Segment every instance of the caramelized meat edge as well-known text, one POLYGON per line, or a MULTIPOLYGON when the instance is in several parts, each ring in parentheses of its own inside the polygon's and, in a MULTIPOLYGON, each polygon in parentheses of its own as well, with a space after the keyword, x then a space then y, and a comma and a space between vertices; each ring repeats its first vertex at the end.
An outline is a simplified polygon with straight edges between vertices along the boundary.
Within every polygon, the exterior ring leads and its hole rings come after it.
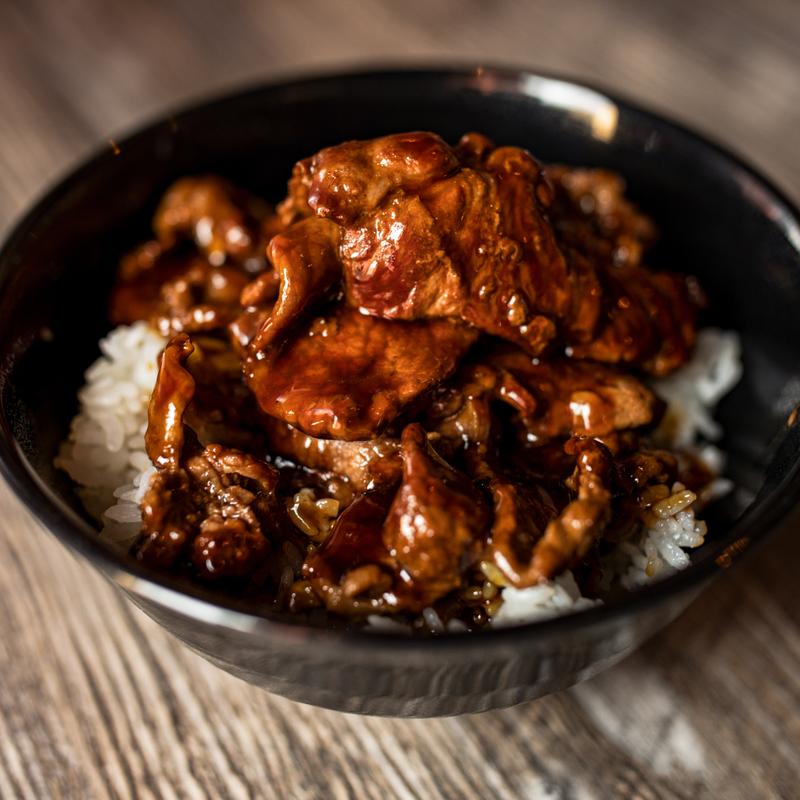
POLYGON ((275 494, 279 475, 273 467, 252 455, 216 444, 201 447, 192 431, 185 427, 184 416, 194 394, 195 381, 184 365, 194 349, 187 335, 181 334, 172 339, 162 353, 158 377, 149 408, 146 441, 148 454, 158 470, 151 479, 141 505, 143 518, 142 534, 134 549, 139 560, 157 566, 174 566, 185 560, 192 564, 195 575, 204 579, 243 578, 259 567, 271 552, 268 530, 278 531, 278 507, 275 494))

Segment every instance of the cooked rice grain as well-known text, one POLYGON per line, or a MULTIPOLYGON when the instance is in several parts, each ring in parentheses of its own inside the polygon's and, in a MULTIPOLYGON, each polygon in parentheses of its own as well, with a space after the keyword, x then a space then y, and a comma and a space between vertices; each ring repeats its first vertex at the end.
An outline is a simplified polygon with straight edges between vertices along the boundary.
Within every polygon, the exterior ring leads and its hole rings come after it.
POLYGON ((494 627, 507 627, 575 612, 597 605, 600 601, 587 598, 581 594, 572 572, 566 571, 553 580, 540 583, 532 587, 520 589, 509 587, 502 590, 503 603, 491 622, 494 627))
POLYGON ((143 321, 129 326, 120 326, 111 331, 99 344, 102 355, 85 371, 86 383, 79 393, 80 411, 72 422, 69 436, 55 461, 56 466, 66 471, 80 487, 79 494, 90 514, 105 524, 103 534, 116 541, 126 542, 137 535, 141 520, 138 505, 154 470, 145 452, 144 435, 147 424, 147 410, 158 369, 158 357, 166 341, 143 321))

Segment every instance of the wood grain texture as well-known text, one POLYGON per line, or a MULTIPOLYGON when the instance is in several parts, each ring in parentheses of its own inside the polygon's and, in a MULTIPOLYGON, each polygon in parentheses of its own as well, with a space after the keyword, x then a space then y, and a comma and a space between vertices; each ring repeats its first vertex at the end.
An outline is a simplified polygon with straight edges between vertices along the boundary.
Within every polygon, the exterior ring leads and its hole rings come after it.
MULTIPOLYGON (((530 798, 791 798, 800 791, 800 612, 795 571, 800 561, 800 538, 790 528, 709 590, 685 615, 625 663, 574 689, 516 709, 445 720, 378 720, 321 711, 269 696, 219 671, 180 645, 123 600, 104 580, 39 529, 5 486, 0 486, 0 797, 51 797, 530 798)), ((239 83, 292 72, 367 61, 452 59, 536 65, 606 84, 709 132, 746 155, 796 197, 800 196, 800 14, 796 0, 712 0, 646 4, 631 0, 527 3, 506 1, 296 2, 106 1, 40 1, 0 5, 0 224, 4 229, 49 182, 102 140, 176 103, 239 83)))

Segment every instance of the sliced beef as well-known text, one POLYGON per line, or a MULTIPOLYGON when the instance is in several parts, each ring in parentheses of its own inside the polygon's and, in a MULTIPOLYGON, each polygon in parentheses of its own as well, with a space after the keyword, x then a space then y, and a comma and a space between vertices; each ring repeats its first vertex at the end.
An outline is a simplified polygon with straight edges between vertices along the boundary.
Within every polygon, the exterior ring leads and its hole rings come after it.
POLYGON ((271 551, 268 534, 276 532, 279 507, 273 498, 279 475, 275 469, 249 454, 217 445, 211 445, 201 449, 197 447, 178 469, 164 468, 152 477, 142 501, 142 534, 133 549, 140 560, 156 566, 172 566, 184 559, 190 561, 197 576, 205 580, 242 578, 260 567, 271 551))
POLYGON ((310 582, 316 594, 330 610, 343 614, 359 615, 397 611, 399 604, 391 589, 395 580, 396 565, 383 542, 382 531, 392 497, 382 492, 369 492, 354 500, 337 519, 329 536, 322 545, 307 557, 302 568, 303 577, 310 582))
POLYGON ((161 358, 159 373, 148 411, 148 427, 145 439, 148 454, 158 470, 152 477, 142 502, 142 532, 134 547, 138 559, 157 566, 171 566, 183 558, 190 560, 196 574, 203 579, 242 578, 259 567, 271 551, 268 532, 279 529, 278 517, 281 507, 275 495, 279 477, 277 470, 253 455, 216 444, 200 446, 193 431, 185 427, 184 416, 194 396, 196 382, 184 365, 194 349, 187 335, 178 335, 166 347, 161 358))
POLYGON ((501 249, 497 261, 507 273, 493 278, 491 261, 482 260, 481 269, 471 270, 472 304, 493 315, 496 326, 505 313, 505 322, 517 329, 514 336, 503 330, 488 330, 520 344, 533 354, 541 351, 526 329, 536 324, 537 315, 551 320, 564 336, 581 341, 592 334, 599 313, 600 289, 593 267, 587 262, 574 263, 560 250, 547 214, 552 201, 552 191, 540 165, 525 149, 503 146, 490 152, 485 158, 484 167, 496 183, 502 237, 488 236, 485 247, 495 241, 501 249), (485 302, 486 286, 491 287, 497 307, 485 302), (516 258, 503 262, 508 249, 515 251, 516 258))
POLYGON ((466 475, 456 471, 433 451, 420 424, 412 424, 405 428, 402 435, 403 480, 390 508, 383 531, 383 540, 390 554, 397 562, 403 593, 414 597, 410 601, 419 611, 461 584, 464 570, 475 562, 482 548, 482 538, 489 520, 489 510, 480 493, 466 475))
POLYGON ((522 148, 493 148, 479 136, 452 151, 434 134, 418 133, 342 145, 321 152, 297 170, 290 193, 296 211, 332 219, 342 227, 340 255, 348 303, 362 312, 388 319, 459 318, 488 333, 509 339, 536 356, 561 336, 583 358, 636 363, 661 374, 685 357, 692 340, 694 322, 690 295, 637 267, 641 250, 654 237, 652 224, 621 197, 621 185, 609 172, 575 173, 555 167, 555 195, 540 165, 522 148), (610 267, 628 267, 622 283, 634 282, 633 289, 620 291, 620 278, 610 267))
POLYGON ((398 190, 412 192, 458 169, 460 163, 451 148, 437 135, 425 132, 411 132, 362 141, 352 141, 322 150, 296 167, 290 182, 288 203, 282 206, 286 214, 290 206, 295 216, 300 217, 307 215, 308 209, 317 216, 330 218, 341 224, 352 223, 363 213, 374 210, 390 192, 398 190))
POLYGON ((196 533, 201 520, 201 510, 195 507, 188 477, 184 471, 167 469, 155 473, 151 478, 140 505, 142 516, 142 527, 133 549, 138 559, 153 567, 166 568, 175 566, 184 553, 189 543, 196 533))
MULTIPOLYGON (((525 241, 513 237, 513 221, 504 217, 504 206, 514 189, 504 185, 497 174, 465 168, 455 175, 426 187, 421 196, 442 234, 444 248, 461 272, 463 285, 462 300, 457 310, 459 316, 482 330, 514 341, 534 353, 542 352, 556 335, 555 316, 564 309, 552 307, 564 304, 567 294, 563 287, 566 267, 560 253, 552 247, 553 237, 538 207, 531 182, 527 184, 530 222, 540 228, 538 238, 535 226, 531 231, 531 243, 536 242, 538 247, 527 248, 525 241), (543 284, 554 289, 538 297, 537 290, 543 284)), ((517 178, 510 173, 503 176, 508 184, 513 184, 517 178)), ((529 178, 519 176, 519 183, 529 178)))
POLYGON ((462 584, 463 573, 481 553, 489 519, 489 507, 471 480, 443 461, 430 446, 422 426, 411 424, 402 433, 403 476, 396 493, 370 492, 355 500, 339 517, 327 541, 306 559, 303 572, 327 607, 340 613, 360 614, 399 611, 419 612, 462 584))
POLYGON ((180 468, 184 442, 184 414, 195 392, 195 380, 184 364, 195 349, 187 335, 179 334, 172 339, 161 354, 157 381, 150 399, 148 411, 148 425, 145 435, 146 453, 156 468, 174 471, 180 468))
MULTIPOLYGON (((283 210, 295 225, 308 226, 310 217, 329 220, 340 228, 338 255, 348 304, 366 314, 385 319, 460 319, 487 333, 506 338, 536 356, 560 340, 568 344, 574 357, 636 364, 660 375, 684 360, 693 341, 694 317, 691 297, 675 282, 639 269, 633 243, 643 246, 654 235, 648 221, 622 198, 621 187, 609 173, 574 174, 555 167, 555 193, 540 164, 525 150, 513 147, 493 148, 485 137, 469 134, 455 150, 431 133, 410 133, 342 145, 324 150, 297 166, 283 210), (628 257, 615 255, 627 246, 628 257)), ((262 350, 266 343, 258 336, 250 349, 262 350)), ((332 245, 330 277, 335 273, 332 245)))
POLYGON ((153 228, 160 245, 165 249, 171 248, 181 241, 187 239, 193 242, 213 266, 220 266, 228 260, 245 266, 253 273, 264 268, 264 249, 266 237, 262 231, 262 225, 268 233, 274 228, 268 204, 214 175, 181 178, 168 188, 155 214, 153 228))
POLYGON ((415 322, 395 322, 371 318, 349 308, 339 308, 328 316, 315 319, 282 347, 249 359, 246 366, 248 382, 265 412, 313 436, 355 440, 369 438, 379 433, 406 405, 453 372, 459 362, 476 338, 476 333, 466 326, 446 320, 415 322))
POLYGON ((662 376, 671 372, 687 360, 695 341, 697 305, 692 296, 691 284, 682 276, 672 273, 654 273, 639 267, 628 266, 611 268, 605 274, 605 310, 596 337, 588 343, 574 343, 571 349, 571 356, 613 363, 638 365, 653 375, 662 376))
POLYGON ((643 251, 655 241, 657 232, 654 223, 625 197, 625 183, 621 176, 609 170, 572 168, 560 165, 549 165, 546 172, 555 189, 551 218, 559 240, 594 260, 619 266, 637 266, 641 264, 643 251))
POLYGON ((241 315, 240 297, 257 274, 262 302, 271 287, 276 294, 279 278, 266 257, 267 242, 284 227, 263 202, 215 176, 180 179, 168 189, 156 212, 153 223, 156 239, 140 246, 123 258, 111 301, 110 316, 115 325, 147 320, 166 336, 181 332, 193 333, 223 330, 241 315))
POLYGON ((422 417, 428 430, 435 432, 437 445, 443 452, 450 453, 461 449, 466 450, 470 459, 485 459, 489 443, 498 436, 495 403, 504 403, 527 419, 536 412, 537 400, 512 373, 500 367, 482 363, 464 365, 453 378, 439 385, 429 398, 422 417))
POLYGON ((516 486, 510 482, 496 481, 492 485, 495 513, 488 556, 514 587, 531 586, 555 576, 578 563, 602 534, 611 519, 612 499, 613 459, 605 447, 591 438, 569 439, 565 449, 576 461, 575 471, 566 484, 575 496, 556 516, 551 516, 555 509, 551 497, 541 488, 516 486))
POLYGON ((569 337, 572 356, 614 363, 627 363, 636 365, 655 375, 664 375, 684 363, 694 343, 697 311, 703 301, 694 281, 678 274, 650 271, 641 264, 643 252, 655 240, 656 230, 653 222, 624 197, 624 180, 616 174, 605 170, 586 170, 557 166, 546 169, 556 188, 551 217, 561 249, 574 259, 595 263, 602 286, 602 307, 595 335, 589 339, 569 337))
POLYGON ((285 457, 300 465, 322 472, 330 472, 348 479, 356 493, 391 486, 399 482, 402 472, 402 461, 400 455, 400 443, 398 439, 382 436, 364 440, 349 441, 338 439, 324 439, 311 436, 278 419, 268 418, 265 423, 269 452, 285 457))
MULTIPOLYGON (((279 278, 279 287, 276 301, 249 345, 253 351, 262 352, 267 348, 276 344, 303 315, 308 313, 338 285, 341 273, 338 257, 339 227, 325 219, 308 219, 295 224, 285 232, 277 235, 270 241, 268 249, 269 260, 279 278)), ((263 302, 263 295, 257 295, 252 286, 245 290, 243 299, 248 305, 263 302)), ((263 288, 264 281, 259 281, 259 289, 263 288)))
POLYGON ((279 476, 275 468, 247 453, 213 444, 185 460, 185 469, 194 488, 196 505, 202 508, 202 520, 191 544, 191 560, 198 574, 206 579, 241 577, 251 572, 261 564, 270 551, 270 544, 266 534, 275 526, 276 505, 275 494, 279 476))
POLYGON ((491 364, 511 374, 534 399, 536 409, 531 413, 523 413, 522 419, 529 441, 544 442, 554 439, 585 435, 600 437, 622 430, 638 428, 650 424, 660 411, 660 404, 652 391, 632 375, 604 365, 575 359, 557 358, 546 360, 534 359, 518 349, 500 346, 491 351, 486 357, 491 364))
POLYGON ((648 486, 657 485, 670 485, 678 476, 678 465, 676 456, 668 452, 660 450, 647 450, 643 449, 623 457, 618 461, 616 470, 617 482, 621 490, 629 495, 636 495, 648 486))
POLYGON ((440 234, 432 215, 416 195, 396 194, 386 203, 344 231, 341 251, 347 290, 347 303, 365 313, 387 319, 419 319, 427 317, 458 316, 465 299, 465 289, 460 271, 443 249, 440 234))
POLYGON ((582 261, 575 268, 563 258, 545 213, 552 196, 539 164, 525 151, 518 148, 491 149, 467 144, 454 150, 431 133, 412 133, 361 142, 351 142, 322 151, 296 168, 283 209, 287 219, 301 219, 310 213, 336 221, 343 228, 341 256, 348 303, 362 312, 389 319, 460 318, 487 332, 509 338, 534 353, 541 352, 555 337, 559 323, 579 338, 587 338, 596 320, 599 297, 591 267, 582 261))
POLYGON ((269 419, 259 408, 243 377, 241 356, 226 338, 214 335, 196 335, 191 338, 195 350, 186 366, 196 383, 193 399, 184 416, 184 421, 202 443, 214 442, 253 452, 267 452, 263 427, 269 419))
POLYGON ((493 501, 493 518, 487 551, 489 560, 497 566, 510 584, 517 587, 530 584, 531 563, 535 550, 550 522, 558 515, 560 508, 557 497, 537 482, 516 480, 506 476, 494 476, 488 485, 493 501))
POLYGON ((138 248, 122 261, 120 277, 113 290, 110 305, 110 316, 113 324, 128 324, 140 320, 148 321, 165 336, 183 332, 191 333, 221 330, 241 313, 239 297, 251 278, 238 267, 226 265, 215 267, 197 254, 185 251, 164 251, 154 242, 145 247, 138 248))

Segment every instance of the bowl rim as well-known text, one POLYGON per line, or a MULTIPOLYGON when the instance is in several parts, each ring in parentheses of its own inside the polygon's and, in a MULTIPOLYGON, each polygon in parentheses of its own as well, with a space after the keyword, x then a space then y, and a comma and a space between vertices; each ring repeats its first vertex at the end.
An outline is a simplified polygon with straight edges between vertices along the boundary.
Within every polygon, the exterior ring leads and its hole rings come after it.
MULTIPOLYGON (((389 631, 322 627, 288 619, 286 614, 254 610, 254 604, 214 592, 196 583, 149 568, 99 538, 96 529, 63 503, 29 465, 12 433, 3 405, 0 409, 0 472, 14 493, 50 534, 89 560, 129 594, 196 621, 248 633, 331 646, 347 645, 358 650, 389 647, 395 654, 436 650, 462 655, 466 649, 484 648, 484 644, 547 638, 605 623, 657 605, 669 595, 698 593, 703 585, 767 538, 780 521, 800 502, 800 461, 795 459, 788 472, 764 497, 761 493, 719 538, 728 543, 716 558, 706 558, 671 576, 606 603, 566 615, 506 628, 488 629, 477 634, 450 632, 442 636, 419 638, 389 631)), ((509 93, 536 98, 537 94, 524 86, 532 80, 580 89, 615 105, 618 110, 693 140, 724 165, 761 188, 760 203, 769 203, 771 222, 782 230, 795 251, 800 252, 800 211, 781 189, 743 158, 692 127, 670 119, 597 84, 547 70, 520 67, 448 64, 403 65, 385 64, 307 73, 254 83, 190 101, 156 115, 92 153, 50 184, 11 227, 0 250, 0 295, 14 271, 6 266, 19 246, 44 213, 91 172, 101 168, 127 146, 187 117, 264 93, 347 81, 430 78, 460 88, 480 89, 488 94, 509 93), (489 90, 479 85, 488 77, 496 84, 489 90)))

